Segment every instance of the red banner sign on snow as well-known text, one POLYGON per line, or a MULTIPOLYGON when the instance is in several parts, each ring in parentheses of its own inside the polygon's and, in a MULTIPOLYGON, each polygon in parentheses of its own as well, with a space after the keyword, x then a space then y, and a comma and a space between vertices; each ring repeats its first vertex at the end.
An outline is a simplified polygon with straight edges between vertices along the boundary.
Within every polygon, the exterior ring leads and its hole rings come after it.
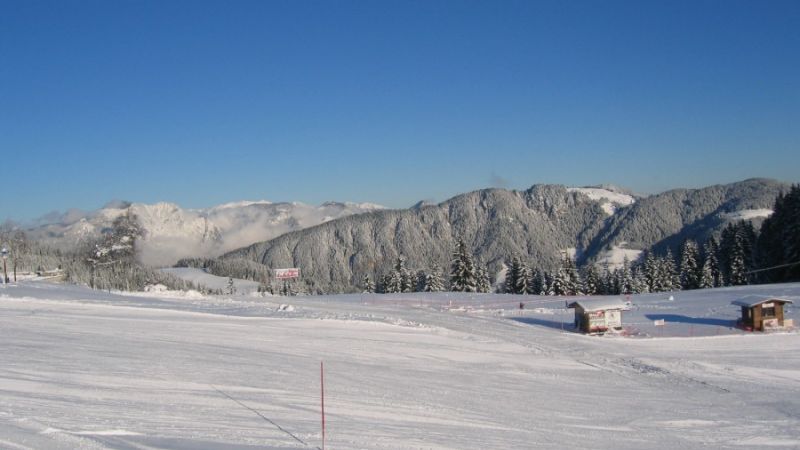
POLYGON ((280 280, 281 279, 288 279, 299 278, 300 274, 300 268, 287 268, 285 269, 275 269, 275 278, 280 280))

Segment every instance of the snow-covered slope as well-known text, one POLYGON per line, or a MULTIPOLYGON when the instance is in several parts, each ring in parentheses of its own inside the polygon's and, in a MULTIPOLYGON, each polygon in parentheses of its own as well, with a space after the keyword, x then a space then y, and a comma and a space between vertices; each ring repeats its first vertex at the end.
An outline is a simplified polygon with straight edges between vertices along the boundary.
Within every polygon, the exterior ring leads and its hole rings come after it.
MULTIPOLYGON (((799 448, 800 440, 800 335, 794 332, 770 334, 746 333, 730 327, 739 310, 729 301, 753 293, 782 296, 800 302, 800 284, 744 287, 673 293, 632 296, 633 308, 622 315, 626 334, 593 338, 571 332, 572 312, 564 309, 564 298, 474 294, 357 295, 301 298, 236 296, 191 297, 108 294, 77 287, 30 282, 0 290, 0 387, 0 447, 14 449, 130 448, 277 449, 322 448, 320 362, 324 362, 326 429, 325 449, 529 449, 584 448, 616 449, 799 448), (664 319, 667 325, 657 328, 652 321, 664 319)), ((798 320, 796 307, 786 316, 798 320)))
POLYGON ((589 197, 590 199, 601 202, 604 210, 608 215, 613 215, 617 208, 630 205, 635 203, 635 198, 631 195, 606 188, 592 187, 581 187, 579 188, 567 188, 568 191, 581 193, 589 197))
POLYGON ((620 242, 620 245, 615 245, 609 250, 599 253, 595 264, 599 266, 608 265, 609 269, 612 270, 622 267, 626 258, 630 264, 631 263, 636 262, 642 253, 642 250, 625 248, 627 243, 625 242, 620 242))
MULTIPOLYGON (((171 274, 179 278, 190 282, 199 287, 226 292, 229 290, 229 286, 230 278, 222 277, 213 275, 201 269, 195 268, 182 268, 166 268, 160 269, 162 272, 171 274)), ((250 294, 258 291, 259 283, 254 281, 239 279, 232 279, 235 292, 241 294, 250 294)))
POLYGON ((95 236, 105 228, 109 227, 115 218, 129 210, 136 215, 146 234, 140 242, 141 258, 148 265, 171 265, 180 258, 214 256, 259 241, 271 239, 289 231, 299 230, 341 217, 382 208, 378 205, 366 203, 330 202, 315 206, 298 203, 274 203, 266 201, 245 201, 225 204, 206 209, 184 209, 172 203, 143 204, 139 203, 115 205, 90 213, 79 214, 73 211, 60 217, 49 217, 54 223, 40 225, 30 231, 33 237, 55 245, 70 246, 84 238, 95 236))
POLYGON ((750 220, 758 218, 767 218, 773 214, 773 210, 769 209, 746 209, 733 212, 727 213, 722 214, 724 218, 732 221, 745 220, 750 220))

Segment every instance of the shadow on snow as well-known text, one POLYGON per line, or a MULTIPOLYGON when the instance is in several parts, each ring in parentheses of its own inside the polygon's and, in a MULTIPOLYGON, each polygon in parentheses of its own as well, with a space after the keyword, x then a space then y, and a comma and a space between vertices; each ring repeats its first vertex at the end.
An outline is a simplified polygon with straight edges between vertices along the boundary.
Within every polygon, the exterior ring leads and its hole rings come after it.
POLYGON ((692 317, 674 314, 647 314, 644 316, 650 320, 665 320, 665 322, 684 323, 689 324, 708 325, 726 327, 734 327, 736 324, 736 320, 701 317, 692 317))
POLYGON ((524 324, 531 325, 536 325, 543 326, 559 330, 567 331, 572 332, 576 332, 573 322, 567 322, 548 320, 539 318, 531 317, 511 317, 510 319, 524 324))

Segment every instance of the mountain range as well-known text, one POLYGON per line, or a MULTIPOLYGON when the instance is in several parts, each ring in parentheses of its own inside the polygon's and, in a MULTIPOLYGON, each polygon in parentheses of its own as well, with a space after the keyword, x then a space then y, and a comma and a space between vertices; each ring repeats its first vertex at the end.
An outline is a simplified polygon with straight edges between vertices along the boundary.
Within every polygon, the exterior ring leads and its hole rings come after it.
POLYGON ((301 267, 304 282, 310 292, 341 292, 354 290, 365 274, 374 278, 388 271, 401 254, 411 269, 428 270, 437 266, 446 272, 456 239, 464 239, 478 261, 487 265, 491 273, 497 274, 510 257, 517 255, 527 260, 531 266, 549 269, 556 267, 565 253, 573 255, 579 264, 606 261, 612 264, 620 263, 625 256, 633 260, 644 250, 664 251, 667 247, 674 249, 687 237, 701 242, 720 231, 729 222, 742 219, 759 221, 770 214, 777 195, 789 189, 789 184, 767 179, 751 179, 740 182, 697 189, 677 189, 650 196, 636 196, 615 187, 572 188, 559 185, 534 185, 526 190, 485 189, 459 195, 436 205, 422 204, 403 210, 374 210, 333 220, 308 228, 295 231, 224 254, 223 259, 245 259, 263 264, 270 268, 301 267))
POLYGON ((315 206, 294 202, 243 201, 220 205, 205 209, 184 209, 175 204, 163 202, 154 204, 116 202, 93 212, 71 210, 62 214, 51 214, 40 219, 25 230, 31 238, 57 248, 72 248, 83 240, 94 238, 110 227, 114 219, 129 212, 136 215, 144 235, 137 244, 139 258, 144 264, 156 266, 169 266, 184 257, 213 257, 255 242, 267 240, 291 231, 305 228, 352 214, 383 209, 376 204, 330 202, 315 206))

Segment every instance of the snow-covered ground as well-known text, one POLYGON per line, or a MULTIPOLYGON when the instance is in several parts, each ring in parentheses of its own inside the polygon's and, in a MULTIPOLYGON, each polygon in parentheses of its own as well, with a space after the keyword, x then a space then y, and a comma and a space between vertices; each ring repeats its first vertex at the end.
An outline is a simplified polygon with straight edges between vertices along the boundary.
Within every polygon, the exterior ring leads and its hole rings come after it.
MULTIPOLYGON (((215 290, 219 289, 226 292, 229 287, 229 278, 217 276, 209 273, 201 269, 193 268, 164 268, 160 271, 171 274, 186 281, 191 282, 197 286, 215 290)), ((244 294, 252 293, 258 291, 259 283, 254 281, 238 279, 234 279, 233 283, 237 293, 244 294)))
POLYGON ((622 267, 626 258, 627 258, 630 264, 635 261, 640 257, 642 250, 625 248, 627 242, 620 242, 619 245, 615 245, 609 250, 601 252, 598 256, 596 265, 600 267, 607 263, 610 270, 622 267))
POLYGON ((750 209, 746 210, 742 210, 723 214, 723 217, 727 219, 732 221, 743 220, 749 220, 757 218, 765 218, 770 216, 773 214, 773 210, 769 209, 750 209))
MULTIPOLYGON (((350 295, 300 298, 238 296, 198 297, 126 295, 28 280, 0 290, 0 448, 23 449, 123 448, 284 449, 321 448, 320 411, 320 361, 325 363, 326 449, 732 448, 800 448, 800 334, 789 332, 771 334, 745 333, 731 327, 739 310, 729 301, 753 293, 781 296, 800 301, 800 284, 731 288, 668 294, 631 296, 632 309, 624 313, 625 333, 597 338, 571 332, 572 312, 564 309, 565 298, 527 296, 434 294, 350 295), (665 318, 665 328, 652 325, 665 318)), ((796 308, 790 308, 787 317, 797 319, 796 308)))
POLYGON ((579 192, 589 197, 590 199, 601 202, 603 210, 609 215, 613 215, 618 207, 628 206, 635 203, 635 198, 630 195, 602 188, 596 188, 583 187, 579 188, 567 188, 567 191, 572 192, 579 192))

